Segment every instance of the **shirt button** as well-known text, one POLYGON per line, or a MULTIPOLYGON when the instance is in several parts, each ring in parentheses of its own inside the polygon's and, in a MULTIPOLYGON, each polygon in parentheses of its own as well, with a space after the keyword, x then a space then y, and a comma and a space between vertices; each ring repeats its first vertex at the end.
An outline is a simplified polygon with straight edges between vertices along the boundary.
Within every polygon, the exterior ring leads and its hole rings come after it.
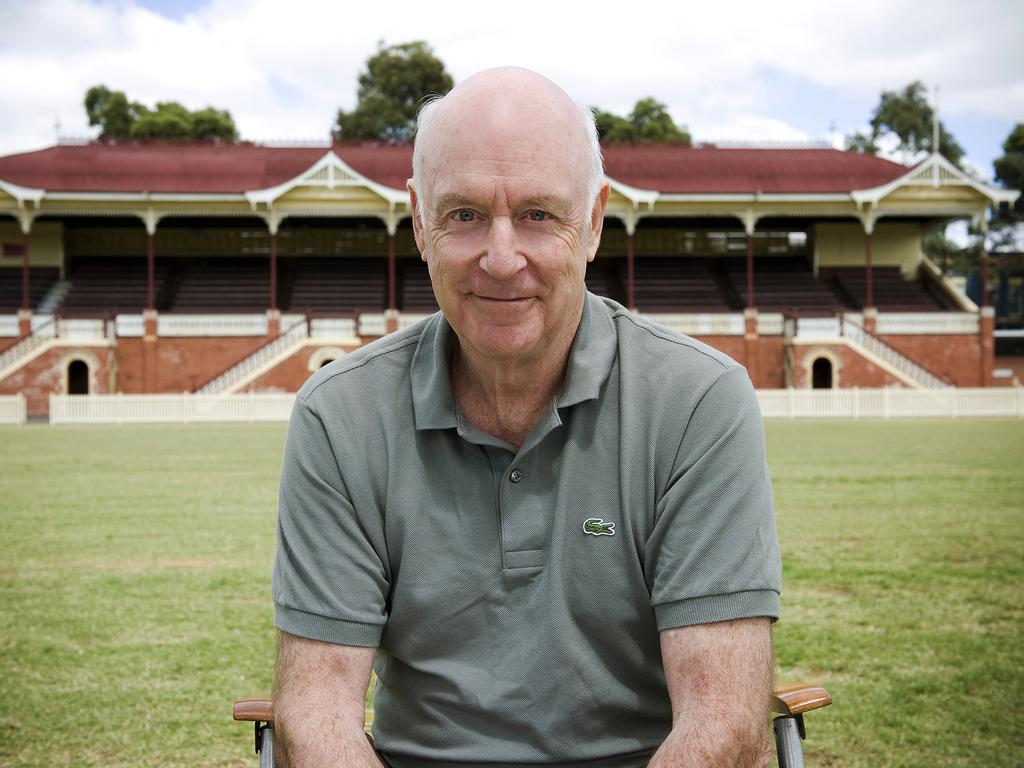
POLYGON ((510 473, 509 478, 512 483, 518 483, 526 477, 526 473, 519 469, 515 469, 510 473))

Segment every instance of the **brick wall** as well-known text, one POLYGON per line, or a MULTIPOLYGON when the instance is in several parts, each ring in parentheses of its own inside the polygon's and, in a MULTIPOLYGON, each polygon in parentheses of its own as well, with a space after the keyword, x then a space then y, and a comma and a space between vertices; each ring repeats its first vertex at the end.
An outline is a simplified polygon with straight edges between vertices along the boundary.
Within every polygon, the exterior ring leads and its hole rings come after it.
POLYGON ((994 382, 997 386, 1014 386, 1014 380, 1019 383, 1024 382, 1024 356, 1001 356, 996 358, 994 367, 998 369, 1009 369, 1014 372, 1012 378, 995 379, 994 382))
POLYGON ((127 393, 141 393, 146 392, 163 393, 192 391, 239 362, 267 342, 264 337, 203 337, 165 338, 148 341, 138 338, 119 340, 117 351, 117 390, 127 393), (146 354, 152 355, 151 383, 147 383, 146 354))
POLYGON ((878 337, 883 341, 912 360, 921 364, 933 373, 959 387, 982 387, 980 358, 981 354, 981 340, 979 335, 955 335, 918 336, 914 335, 891 335, 878 337))
MULTIPOLYGON (((67 362, 75 351, 91 354, 92 392, 158 393, 191 391, 238 362, 266 343, 263 337, 200 338, 119 339, 115 350, 104 346, 56 347, 0 383, 0 394, 25 393, 30 415, 46 415, 49 393, 64 393, 67 362)), ((884 339, 888 344, 959 386, 979 386, 981 345, 978 336, 889 336, 884 339)), ((834 384, 839 388, 901 386, 905 384, 843 344, 793 345, 794 386, 810 387, 808 372, 814 357, 824 355, 834 361, 834 384)), ((779 388, 785 386, 785 342, 779 335, 748 340, 737 336, 700 338, 747 367, 756 388, 779 388)), ((307 346, 240 390, 248 392, 296 392, 311 374, 310 361, 314 356, 325 357, 330 348, 307 346)))
POLYGON ((49 394, 65 394, 67 367, 71 360, 78 359, 85 360, 90 367, 90 392, 96 394, 109 394, 109 368, 110 348, 103 346, 60 346, 48 350, 0 382, 0 394, 7 395, 21 393, 25 396, 28 416, 44 416, 48 414, 49 394))
POLYGON ((316 347, 306 347, 296 353, 240 390, 244 392, 296 392, 312 373, 308 368, 309 357, 316 352, 316 347))
POLYGON ((795 345, 794 388, 810 388, 812 384, 809 374, 814 358, 825 357, 831 360, 833 365, 833 386, 840 388, 874 388, 895 386, 906 387, 904 383, 856 352, 845 344, 795 345))
POLYGON ((296 392, 324 361, 336 359, 357 347, 341 348, 334 345, 312 345, 302 349, 240 390, 244 392, 296 392), (310 359, 316 357, 314 370, 310 370, 310 359))

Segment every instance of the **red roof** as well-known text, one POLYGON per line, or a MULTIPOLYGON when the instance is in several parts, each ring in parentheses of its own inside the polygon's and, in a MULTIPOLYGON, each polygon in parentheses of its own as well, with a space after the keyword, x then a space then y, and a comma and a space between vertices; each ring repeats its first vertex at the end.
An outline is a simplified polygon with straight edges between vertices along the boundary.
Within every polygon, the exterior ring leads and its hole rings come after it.
POLYGON ((726 149, 710 147, 687 147, 628 145, 618 145, 605 148, 605 167, 608 176, 634 187, 668 193, 716 194, 735 193, 842 193, 881 186, 907 173, 907 167, 873 156, 830 149, 726 149))
MULTIPOLYGON (((17 185, 55 192, 82 192, 239 193, 273 187, 294 178, 317 162, 328 150, 322 147, 273 147, 250 145, 169 144, 97 144, 59 146, 0 158, 0 179, 17 185)), ((880 186, 908 172, 907 167, 875 157, 828 149, 745 149, 695 148, 666 145, 610 145, 604 150, 607 175, 629 186, 666 193, 840 193, 880 186)), ((411 174, 411 146, 367 145, 336 145, 333 150, 357 172, 384 186, 402 190, 411 174)))

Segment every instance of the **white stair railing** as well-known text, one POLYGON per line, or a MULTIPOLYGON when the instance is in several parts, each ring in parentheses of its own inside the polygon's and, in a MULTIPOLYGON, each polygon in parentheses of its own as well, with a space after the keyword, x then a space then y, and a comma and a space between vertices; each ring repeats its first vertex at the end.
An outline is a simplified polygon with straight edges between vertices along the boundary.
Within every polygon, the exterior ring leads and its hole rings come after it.
POLYGON ((0 380, 15 372, 20 367, 24 360, 30 356, 38 349, 56 337, 58 333, 58 325, 54 317, 48 321, 32 330, 34 332, 0 354, 0 380))
POLYGON ((309 334, 307 322, 303 320, 295 324, 272 341, 256 350, 255 352, 197 390, 195 394, 221 394, 228 391, 239 382, 276 358, 285 356, 304 343, 309 334))
POLYGON ((843 337, 864 348, 869 352, 883 361, 923 388, 930 389, 948 389, 950 385, 895 349, 869 333, 848 318, 844 318, 841 322, 841 332, 843 337))

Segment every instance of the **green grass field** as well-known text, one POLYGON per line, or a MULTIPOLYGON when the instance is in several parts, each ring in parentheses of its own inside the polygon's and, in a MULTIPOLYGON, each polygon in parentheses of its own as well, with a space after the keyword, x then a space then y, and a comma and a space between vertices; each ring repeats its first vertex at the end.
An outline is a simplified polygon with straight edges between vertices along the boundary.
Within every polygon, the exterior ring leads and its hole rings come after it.
MULTIPOLYGON (((185 426, 58 428, 39 426, 0 429, 0 520, 4 532, 0 561, 0 766, 254 766, 251 728, 229 720, 233 698, 269 689, 273 651, 272 610, 269 599, 277 477, 285 426, 185 426)), ((779 681, 818 681, 831 689, 837 703, 808 717, 808 766, 1024 766, 1024 422, 945 422, 769 423, 767 429, 785 563, 784 618, 775 628, 779 681)))

